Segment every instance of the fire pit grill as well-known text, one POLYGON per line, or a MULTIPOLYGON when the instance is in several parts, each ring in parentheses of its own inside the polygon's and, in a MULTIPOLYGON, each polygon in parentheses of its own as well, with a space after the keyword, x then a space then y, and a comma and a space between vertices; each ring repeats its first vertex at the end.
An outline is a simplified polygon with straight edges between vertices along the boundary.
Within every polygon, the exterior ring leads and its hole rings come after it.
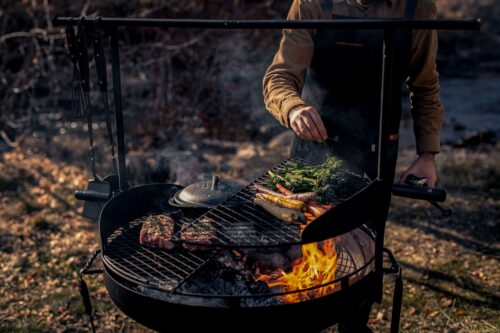
MULTIPOLYGON (((118 183, 109 181, 106 191, 95 186, 75 194, 80 199, 86 200, 88 216, 99 217, 100 242, 104 265, 102 269, 90 269, 91 265, 97 254, 96 250, 80 273, 80 291, 93 328, 92 308, 84 274, 104 273, 104 283, 111 298, 119 308, 132 318, 151 328, 162 330, 178 327, 171 322, 187 317, 196 319, 181 322, 184 331, 216 330, 223 332, 262 330, 264 321, 266 331, 319 331, 336 323, 362 304, 374 301, 380 303, 382 299, 383 276, 387 273, 397 273, 393 303, 391 332, 398 332, 402 295, 402 271, 391 252, 383 248, 386 219, 392 191, 392 170, 388 163, 388 132, 392 108, 390 96, 392 87, 392 72, 395 55, 395 29, 428 29, 479 30, 480 22, 476 20, 412 20, 378 19, 301 21, 257 20, 190 20, 115 18, 56 18, 52 20, 55 26, 67 25, 67 34, 77 25, 79 36, 92 36, 97 43, 103 30, 110 34, 118 161, 118 183), (217 233, 216 241, 210 244, 183 241, 178 231, 174 240, 177 244, 176 250, 152 250, 139 246, 138 240, 140 225, 130 222, 151 213, 164 212, 158 200, 172 197, 181 188, 170 184, 151 184, 130 188, 127 183, 119 53, 118 26, 140 26, 225 29, 379 29, 384 31, 379 128, 379 143, 377 147, 377 177, 358 192, 311 223, 301 237, 299 225, 284 225, 255 210, 250 202, 253 192, 248 186, 225 203, 234 200, 242 205, 238 208, 224 204, 194 220, 180 218, 178 227, 195 232, 204 232, 203 218, 209 219, 208 229, 217 233), (335 280, 322 285, 289 292, 304 292, 336 282, 334 291, 319 296, 277 306, 266 306, 262 303, 254 303, 246 308, 237 300, 243 297, 275 297, 285 292, 250 295, 238 292, 221 294, 189 292, 188 284, 201 276, 221 253, 255 247, 262 250, 266 247, 293 247, 297 244, 322 241, 336 236, 337 260, 335 280), (181 248, 193 245, 212 246, 201 251, 186 251, 181 248), (362 224, 375 221, 374 234, 362 224), (384 268, 384 254, 389 255, 392 265, 384 268), (225 298, 224 302, 209 303, 214 298, 225 298), (307 320, 289 320, 292 318, 307 318, 307 320), (151 290, 162 297, 154 297, 151 290)), ((398 188, 399 195, 432 201, 436 205, 435 192, 413 188, 398 188)), ((88 67, 88 61, 79 62, 78 66, 88 67)), ((255 181, 260 184, 266 182, 264 177, 255 181)), ((83 49, 78 51, 81 57, 88 51, 83 49)), ((79 68, 84 74, 89 68, 79 68)), ((102 92, 108 91, 103 83, 102 92)))

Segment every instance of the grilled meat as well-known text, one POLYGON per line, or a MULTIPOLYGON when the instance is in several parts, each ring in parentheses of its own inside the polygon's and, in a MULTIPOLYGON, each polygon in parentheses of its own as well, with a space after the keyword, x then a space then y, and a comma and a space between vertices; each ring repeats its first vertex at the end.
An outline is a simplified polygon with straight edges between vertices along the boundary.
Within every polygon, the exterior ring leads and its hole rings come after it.
POLYGON ((172 236, 174 233, 174 223, 173 219, 169 216, 164 214, 158 215, 151 215, 145 218, 143 224, 141 228, 140 234, 139 241, 141 245, 155 248, 174 249, 174 244, 171 240, 172 236))
POLYGON ((188 250, 192 251, 199 250, 207 250, 211 248, 207 246, 203 246, 203 244, 210 244, 216 241, 215 228, 211 219, 207 218, 204 218, 191 225, 183 228, 181 235, 181 240, 198 244, 183 243, 183 247, 188 250))

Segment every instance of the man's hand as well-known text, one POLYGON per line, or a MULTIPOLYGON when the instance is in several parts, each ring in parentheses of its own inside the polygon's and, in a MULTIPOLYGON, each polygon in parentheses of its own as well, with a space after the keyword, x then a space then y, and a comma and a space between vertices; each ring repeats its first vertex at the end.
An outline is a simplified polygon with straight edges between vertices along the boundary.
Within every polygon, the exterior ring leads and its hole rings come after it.
POLYGON ((400 178, 400 182, 403 183, 410 174, 423 178, 424 177, 428 179, 428 183, 429 187, 435 187, 437 180, 437 176, 433 153, 422 153, 413 163, 408 169, 407 171, 402 174, 400 178))
POLYGON ((290 122, 291 126, 294 131, 301 139, 306 140, 321 142, 327 139, 328 137, 324 124, 318 112, 315 108, 311 107, 304 107, 297 110, 292 111, 290 115, 290 122))

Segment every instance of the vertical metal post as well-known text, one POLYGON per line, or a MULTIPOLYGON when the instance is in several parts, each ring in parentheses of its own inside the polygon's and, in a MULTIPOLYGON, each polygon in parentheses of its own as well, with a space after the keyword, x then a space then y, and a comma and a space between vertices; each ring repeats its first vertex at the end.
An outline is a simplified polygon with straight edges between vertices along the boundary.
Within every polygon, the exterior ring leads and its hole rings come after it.
POLYGON ((111 58, 112 68, 113 84, 114 102, 116 126, 117 132, 116 131, 117 139, 118 160, 119 186, 121 192, 128 188, 126 170, 126 165, 125 158, 126 154, 124 140, 124 129, 122 105, 121 86, 121 82, 119 56, 118 33, 118 29, 116 25, 111 28, 111 58))
POLYGON ((388 179, 389 172, 388 167, 388 149, 389 127, 392 109, 392 89, 394 49, 394 29, 385 29, 384 33, 383 56, 381 84, 380 112, 379 125, 378 159, 377 170, 377 181, 382 182, 383 196, 381 199, 381 207, 387 207, 387 210, 381 211, 377 217, 377 229, 375 249, 375 268, 380 288, 377 292, 376 297, 377 302, 382 301, 383 271, 383 254, 384 238, 388 209, 391 195, 392 179, 388 179))
POLYGON ((388 174, 387 165, 388 162, 387 155, 390 118, 392 109, 392 90, 394 47, 394 29, 386 29, 384 32, 383 57, 381 81, 379 129, 378 155, 377 174, 377 180, 390 181, 386 178, 388 174))

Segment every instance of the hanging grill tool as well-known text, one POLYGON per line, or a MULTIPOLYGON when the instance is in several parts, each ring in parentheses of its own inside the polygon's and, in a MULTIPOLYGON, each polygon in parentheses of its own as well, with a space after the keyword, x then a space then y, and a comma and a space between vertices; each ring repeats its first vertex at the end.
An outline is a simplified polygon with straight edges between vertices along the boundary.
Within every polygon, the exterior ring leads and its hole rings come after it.
POLYGON ((80 74, 78 68, 78 59, 77 57, 78 53, 76 47, 76 39, 75 32, 73 26, 67 26, 65 30, 68 49, 70 58, 73 64, 73 71, 71 95, 71 110, 74 115, 79 118, 83 116, 82 111, 83 108, 81 104, 83 98, 81 95, 81 87, 80 74))
POLYGON ((112 164, 114 173, 101 179, 97 174, 95 156, 93 124, 93 109, 90 97, 90 70, 87 40, 89 33, 87 25, 79 24, 76 37, 72 28, 67 28, 68 47, 72 61, 74 59, 74 81, 73 86, 77 87, 82 113, 86 116, 87 120, 89 147, 89 153, 91 165, 92 178, 88 181, 88 185, 86 190, 74 192, 77 199, 85 201, 83 213, 84 216, 91 219, 97 219, 105 202, 112 196, 112 192, 118 188, 118 180, 114 146, 114 142, 107 92, 106 60, 102 41, 99 29, 94 29, 91 35, 94 51, 94 57, 97 71, 98 83, 103 100, 107 134, 111 153, 112 164), (78 70, 76 67, 76 62, 78 65, 78 70))

